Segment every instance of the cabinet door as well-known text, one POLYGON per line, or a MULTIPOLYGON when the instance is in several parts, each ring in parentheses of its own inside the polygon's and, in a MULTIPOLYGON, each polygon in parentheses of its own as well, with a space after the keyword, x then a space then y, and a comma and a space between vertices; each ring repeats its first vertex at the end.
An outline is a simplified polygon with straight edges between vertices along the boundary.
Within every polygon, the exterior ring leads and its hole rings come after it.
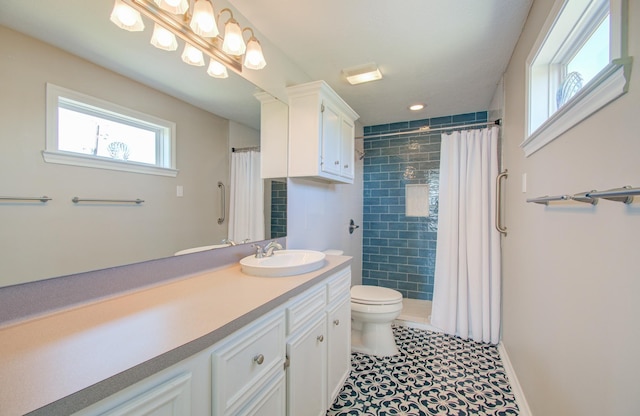
POLYGON ((238 416, 283 416, 285 413, 286 401, 285 403, 286 387, 284 373, 284 371, 277 372, 275 377, 270 380, 267 385, 254 401, 244 410, 239 413, 238 416))
POLYGON ((327 348, 326 319, 324 313, 314 320, 287 343, 287 352, 290 364, 287 373, 287 416, 316 416, 325 415, 327 407, 326 402, 327 395, 326 390, 326 360, 327 348))
POLYGON ((322 171, 328 173, 336 175, 340 175, 341 171, 341 128, 341 118, 339 113, 331 106, 323 103, 322 118, 322 171))
POLYGON ((339 301, 328 312, 327 326, 328 350, 327 376, 328 390, 328 405, 330 406, 334 401, 347 378, 351 369, 351 319, 350 300, 349 296, 346 296, 339 301))
POLYGON ((354 177, 354 166, 355 162, 354 157, 354 139, 355 131, 353 122, 345 118, 341 119, 341 153, 340 160, 341 176, 351 179, 354 177))

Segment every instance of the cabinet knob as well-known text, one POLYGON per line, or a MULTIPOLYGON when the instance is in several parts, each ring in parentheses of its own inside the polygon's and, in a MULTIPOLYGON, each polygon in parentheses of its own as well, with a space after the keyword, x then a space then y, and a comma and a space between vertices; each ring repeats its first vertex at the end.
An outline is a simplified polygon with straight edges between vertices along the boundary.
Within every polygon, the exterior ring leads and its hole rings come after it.
POLYGON ((264 360, 264 358, 263 354, 259 354, 259 355, 254 356, 253 361, 259 365, 263 364, 264 360))
POLYGON ((334 163, 335 165, 339 165, 340 161, 338 160, 337 159, 334 163))
POLYGON ((347 164, 343 166, 345 167, 343 168, 348 169, 349 167, 349 165, 347 164))
POLYGON ((333 324, 336 326, 338 326, 340 323, 339 319, 337 319, 333 321, 333 324))
POLYGON ((317 338, 317 341, 322 342, 323 342, 324 338, 324 336, 323 335, 319 335, 317 338))

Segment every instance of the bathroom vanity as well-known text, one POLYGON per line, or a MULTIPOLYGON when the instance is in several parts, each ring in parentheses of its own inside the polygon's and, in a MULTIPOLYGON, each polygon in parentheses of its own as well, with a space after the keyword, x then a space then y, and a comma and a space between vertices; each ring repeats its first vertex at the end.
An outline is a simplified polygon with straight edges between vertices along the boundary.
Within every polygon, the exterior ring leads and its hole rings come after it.
POLYGON ((310 273, 286 277, 257 277, 243 274, 237 264, 213 270, 16 324, 0 329, 0 414, 18 414, 135 415, 297 415, 323 415, 338 393, 350 370, 350 256, 327 256, 325 266, 310 273))

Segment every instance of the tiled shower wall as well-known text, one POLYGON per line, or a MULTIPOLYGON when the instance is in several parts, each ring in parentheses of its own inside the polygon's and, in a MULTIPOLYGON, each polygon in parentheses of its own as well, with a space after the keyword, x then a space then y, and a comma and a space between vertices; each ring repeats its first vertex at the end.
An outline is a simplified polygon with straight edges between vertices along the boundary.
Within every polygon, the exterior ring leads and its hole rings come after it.
POLYGON ((286 182, 273 180, 271 183, 271 234, 270 238, 276 238, 285 237, 287 232, 286 226, 287 216, 287 189, 286 182))
POLYGON ((426 126, 433 128, 476 123, 487 121, 487 111, 434 118, 364 127, 364 188, 363 259, 362 272, 363 284, 388 287, 400 291, 407 298, 432 300, 437 234, 438 190, 441 132, 417 133, 386 137, 365 137, 371 135, 414 130, 426 126), (429 184, 429 217, 411 217, 405 215, 405 188, 407 184, 429 184))

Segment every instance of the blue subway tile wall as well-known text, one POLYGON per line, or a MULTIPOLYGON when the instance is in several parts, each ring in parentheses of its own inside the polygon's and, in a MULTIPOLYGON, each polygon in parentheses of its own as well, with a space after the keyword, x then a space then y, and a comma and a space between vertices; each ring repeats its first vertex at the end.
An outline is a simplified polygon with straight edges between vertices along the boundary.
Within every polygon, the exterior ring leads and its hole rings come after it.
POLYGON ((271 184, 271 238, 276 238, 285 237, 287 231, 286 227, 287 215, 287 191, 286 182, 272 181, 271 184))
POLYGON ((488 112, 476 112, 442 117, 364 127, 364 151, 363 258, 362 272, 363 284, 387 287, 400 291, 407 298, 431 300, 433 296, 437 233, 438 196, 441 132, 408 133, 390 137, 375 137, 376 134, 406 132, 427 126, 432 128, 487 122, 488 112), (408 184, 427 184, 429 188, 429 215, 425 217, 406 216, 405 189, 408 184))

